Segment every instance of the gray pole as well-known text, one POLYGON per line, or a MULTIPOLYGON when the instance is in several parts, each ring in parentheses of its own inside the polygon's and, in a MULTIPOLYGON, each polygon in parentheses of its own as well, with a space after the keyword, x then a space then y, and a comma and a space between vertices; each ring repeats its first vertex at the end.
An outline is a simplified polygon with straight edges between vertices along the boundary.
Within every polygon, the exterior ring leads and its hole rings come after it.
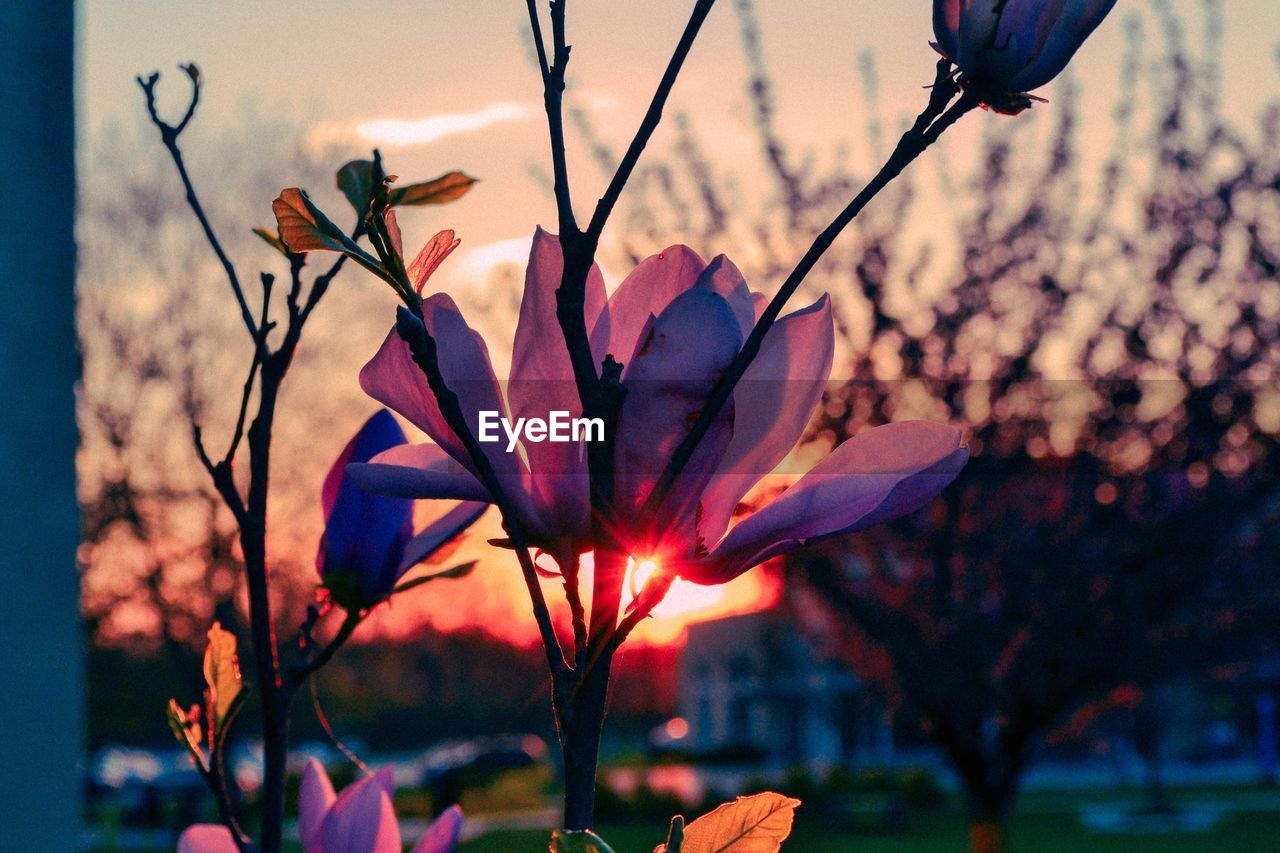
POLYGON ((74 465, 77 442, 73 391, 80 372, 74 321, 75 211, 73 61, 73 3, 69 0, 5 0, 0 3, 0 80, 5 88, 0 113, 0 559, 0 848, 18 851, 72 851, 78 846, 81 825, 82 685, 82 633, 78 617, 78 577, 74 560, 79 534, 74 465))

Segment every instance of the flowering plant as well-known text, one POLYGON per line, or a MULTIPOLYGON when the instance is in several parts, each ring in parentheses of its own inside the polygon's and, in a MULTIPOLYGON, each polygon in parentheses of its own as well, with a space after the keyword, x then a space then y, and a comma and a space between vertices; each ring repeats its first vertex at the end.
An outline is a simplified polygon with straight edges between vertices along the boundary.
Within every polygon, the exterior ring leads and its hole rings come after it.
MULTIPOLYGON (((506 392, 495 377, 485 342, 468 324, 448 294, 428 291, 431 275, 458 244, 452 231, 441 231, 408 263, 395 207, 449 201, 467 191, 472 180, 458 172, 406 188, 384 173, 379 156, 345 165, 337 181, 358 215, 353 230, 339 229, 299 188, 284 189, 273 204, 279 232, 259 231, 290 265, 289 323, 278 349, 269 345, 271 276, 264 275, 262 316, 256 317, 194 194, 175 143, 196 106, 174 127, 156 117, 152 79, 143 83, 153 117, 188 189, 192 206, 225 269, 255 349, 231 449, 215 463, 196 434, 201 460, 240 524, 247 571, 256 678, 266 743, 261 850, 280 850, 288 710, 295 691, 349 636, 361 617, 400 589, 403 573, 474 521, 490 503, 497 508, 528 590, 551 675, 553 705, 563 757, 565 791, 562 842, 603 848, 591 831, 600 740, 614 654, 680 576, 702 584, 721 583, 807 542, 864 529, 921 508, 958 475, 969 455, 959 431, 945 424, 897 422, 852 436, 767 506, 736 519, 739 502, 795 447, 820 400, 832 367, 834 344, 829 297, 784 314, 790 300, 839 235, 873 199, 954 125, 979 106, 1014 114, 1030 104, 1028 92, 1055 76, 1115 1, 937 0, 933 19, 940 59, 927 104, 878 172, 821 231, 771 297, 753 291, 726 256, 707 262, 681 244, 643 261, 609 297, 595 260, 604 230, 648 143, 714 0, 697 0, 641 124, 585 226, 578 221, 567 176, 563 107, 569 51, 564 0, 550 3, 550 41, 535 2, 527 7, 547 113, 559 235, 534 234, 506 392), (327 597, 313 608, 301 632, 302 659, 289 668, 279 665, 270 610, 265 551, 268 454, 275 399, 304 323, 347 259, 386 281, 401 302, 393 328, 360 376, 365 391, 427 433, 432 442, 409 446, 389 413, 374 414, 341 454, 321 490, 326 526, 317 563, 327 597), (542 422, 559 411, 602 427, 596 440, 557 442, 513 430, 506 448, 485 446, 486 419, 542 422), (557 564, 574 625, 572 645, 560 642, 540 583, 534 548, 548 552, 557 564), (249 430, 252 481, 245 495, 230 474, 255 381, 260 384, 258 413, 249 430), (461 501, 417 537, 412 536, 412 498, 461 501), (630 565, 643 558, 658 565, 628 605, 622 591, 630 565), (335 263, 306 290, 300 276, 308 254, 338 252, 335 263), (333 603, 347 614, 328 644, 317 645, 312 634, 333 603), (595 562, 590 599, 580 589, 579 562, 588 553, 595 562)), ((398 849, 399 839, 385 773, 360 781, 336 797, 322 772, 309 765, 301 830, 307 849, 398 849)), ((759 849, 775 849, 789 830, 794 801, 756 800, 709 816, 714 824, 779 820, 759 849)), ((214 753, 206 766, 222 807, 226 832, 194 827, 186 840, 247 848, 214 753)), ((192 718, 174 716, 175 732, 191 741, 192 718)), ((221 674, 210 681, 209 707, 217 706, 221 674)), ((680 850, 681 830, 675 823, 666 850, 680 850)), ((462 566, 419 581, 466 572, 462 566)), ((456 811, 445 825, 456 838, 456 811)))

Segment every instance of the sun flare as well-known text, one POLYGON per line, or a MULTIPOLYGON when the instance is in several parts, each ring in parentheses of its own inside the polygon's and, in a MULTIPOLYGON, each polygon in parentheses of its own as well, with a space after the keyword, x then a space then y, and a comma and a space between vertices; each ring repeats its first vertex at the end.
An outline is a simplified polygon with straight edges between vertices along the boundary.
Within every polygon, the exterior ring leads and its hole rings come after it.
MULTIPOLYGON (((666 644, 679 641, 686 627, 691 623, 759 608, 772 599, 772 591, 757 573, 749 573, 728 584, 712 586, 699 585, 677 577, 664 599, 653 611, 650 618, 641 623, 636 633, 637 638, 651 643, 666 644)), ((654 558, 633 556, 628 562, 622 605, 624 611, 650 578, 662 567, 654 558)))

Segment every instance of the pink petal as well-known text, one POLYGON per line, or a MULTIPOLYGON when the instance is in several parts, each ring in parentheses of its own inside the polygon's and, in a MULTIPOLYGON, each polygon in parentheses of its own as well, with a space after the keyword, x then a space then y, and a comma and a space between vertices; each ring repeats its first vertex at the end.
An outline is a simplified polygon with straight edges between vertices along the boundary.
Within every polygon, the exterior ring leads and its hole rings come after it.
POLYGON ((772 300, 763 293, 753 291, 752 294, 754 322, 758 322, 772 300))
MULTIPOLYGON (((644 502, 680 442, 684 439, 719 377, 736 356, 742 342, 738 323, 727 301, 709 289, 699 288, 686 291, 668 306, 653 323, 623 381, 627 390, 617 429, 617 454, 615 464, 616 499, 623 511, 634 514, 644 502)), ((725 405, 670 494, 669 501, 657 519, 644 519, 645 523, 677 527, 680 531, 668 542, 634 541, 625 544, 635 549, 674 548, 680 558, 691 556, 695 543, 694 517, 698 496, 718 464, 733 432, 733 404, 725 405)), ((640 537, 647 531, 630 531, 640 537)))
MULTIPOLYGON (((484 341, 467 323, 450 297, 445 294, 433 294, 423 302, 424 325, 437 342, 440 368, 447 386, 457 396, 472 435, 478 435, 479 412, 483 411, 506 412, 484 341)), ((377 355, 361 370, 360 383, 367 394, 400 413, 425 432, 452 457, 473 474, 477 472, 466 448, 445 421, 424 374, 414 362, 409 347, 392 328, 377 355)), ((523 464, 518 454, 506 452, 501 444, 489 444, 487 457, 504 489, 526 518, 532 516, 528 503, 523 464)))
POLYGON ((954 479, 968 459, 968 448, 961 445, 961 432, 949 426, 921 420, 886 425, 855 436, 841 445, 771 504, 733 528, 707 558, 681 572, 691 581, 708 584, 723 583, 766 560, 813 539, 860 530, 909 513, 925 505, 954 479))
MULTIPOLYGON (((563 270, 563 257, 558 237, 539 228, 534 235, 515 338, 508 394, 513 418, 548 418, 551 411, 568 411, 570 417, 580 417, 582 410, 567 347, 556 314, 556 296, 563 270)), ((581 539, 589 533, 590 515, 584 447, 576 444, 544 441, 523 443, 528 458, 535 506, 553 536, 581 539)), ((584 316, 587 330, 595 327, 606 302, 604 282, 597 267, 593 265, 587 280, 584 316)))
POLYGON ((389 209, 385 211, 385 222, 392 247, 395 253, 398 257, 403 258, 403 241, 401 229, 398 225, 396 214, 394 209, 389 209))
POLYGON ((426 443, 415 445, 401 445, 374 456, 369 463, 350 463, 346 469, 349 477, 362 488, 374 494, 413 499, 450 499, 484 501, 491 502, 491 495, 479 480, 437 445, 426 443))
POLYGON ((738 322, 741 335, 744 341, 751 332, 755 322, 755 303, 753 295, 740 271, 726 255, 721 254, 712 260, 699 277, 696 286, 709 289, 723 297, 729 304, 738 322))
POLYGON ((228 828, 222 825, 206 824, 198 824, 188 827, 180 836, 177 843, 177 853, 240 853, 228 828))
POLYGON ((734 424, 733 436, 714 476, 702 493, 702 510, 698 527, 700 536, 708 543, 716 543, 723 535, 738 501, 764 476, 772 471, 791 451, 802 436, 820 400, 831 369, 834 347, 834 330, 829 297, 825 295, 814 304, 780 319, 765 337, 759 353, 735 389, 736 409, 739 415, 734 424))
POLYGON ((427 559, 444 545, 459 535, 478 519, 489 507, 489 503, 468 501, 461 503, 430 524, 406 545, 404 558, 399 570, 400 575, 419 563, 427 559))
POLYGON ((409 278, 418 293, 422 295, 425 283, 439 266, 460 244, 460 240, 456 239, 454 231, 447 229, 436 234, 420 251, 407 268, 409 278))
POLYGON ((336 800, 336 795, 331 782, 325 770, 318 760, 312 758, 307 761, 300 780, 299 799, 299 832, 304 849, 310 850, 318 843, 320 828, 327 813, 336 800))
POLYGON ((651 316, 659 316, 677 296, 693 287, 707 264, 690 248, 683 245, 676 245, 645 259, 628 275, 609 299, 607 311, 602 314, 591 336, 593 352, 597 362, 610 353, 626 366, 632 358, 642 331, 651 316))
POLYGON ((321 826, 317 853, 401 853, 401 838, 392 803, 394 788, 392 769, 386 768, 376 774, 357 781, 343 790, 326 815, 321 826))
POLYGON ((411 853, 451 853, 455 850, 463 822, 463 812, 459 806, 455 805, 445 810, 428 828, 412 849, 411 853))

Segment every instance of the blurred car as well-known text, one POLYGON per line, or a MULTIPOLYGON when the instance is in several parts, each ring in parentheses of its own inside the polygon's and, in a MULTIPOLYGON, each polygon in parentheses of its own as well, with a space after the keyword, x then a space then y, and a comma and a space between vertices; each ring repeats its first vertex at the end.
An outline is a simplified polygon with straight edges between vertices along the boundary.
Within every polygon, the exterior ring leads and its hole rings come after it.
POLYGON ((462 740, 445 741, 427 750, 419 760, 421 786, 432 793, 433 799, 441 808, 458 801, 463 789, 488 785, 502 772, 545 764, 549 761, 549 752, 544 740, 534 735, 517 735, 513 734, 462 740))

